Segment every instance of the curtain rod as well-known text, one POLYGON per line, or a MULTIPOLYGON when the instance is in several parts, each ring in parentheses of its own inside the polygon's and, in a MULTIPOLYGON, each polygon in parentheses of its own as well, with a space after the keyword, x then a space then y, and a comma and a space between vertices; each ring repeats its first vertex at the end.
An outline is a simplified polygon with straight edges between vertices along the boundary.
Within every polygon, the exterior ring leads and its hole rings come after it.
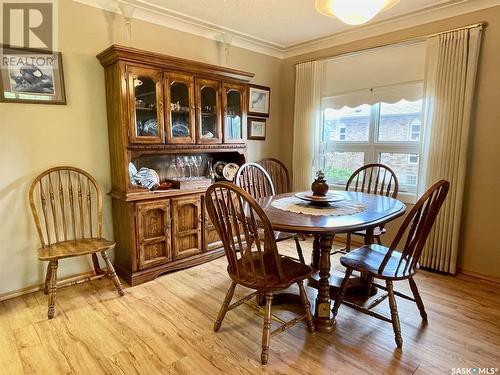
POLYGON ((481 22, 464 26, 429 34, 403 39, 388 43, 380 44, 372 47, 364 48, 334 55, 328 57, 316 59, 312 59, 301 61, 294 64, 295 65, 307 62, 316 61, 326 61, 337 58, 344 57, 357 54, 376 49, 403 44, 409 44, 413 43, 422 42, 430 38, 438 36, 446 33, 463 30, 466 30, 478 27, 483 28, 487 27, 488 23, 484 21, 481 22))

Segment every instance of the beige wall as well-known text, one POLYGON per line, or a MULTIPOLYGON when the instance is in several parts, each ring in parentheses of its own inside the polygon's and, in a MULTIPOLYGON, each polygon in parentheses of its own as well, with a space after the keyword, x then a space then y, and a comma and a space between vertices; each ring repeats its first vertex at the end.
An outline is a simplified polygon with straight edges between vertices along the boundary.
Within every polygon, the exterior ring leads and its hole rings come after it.
MULTIPOLYGON (((282 72, 281 88, 283 93, 282 102, 283 114, 282 118, 283 124, 293 124, 294 88, 294 64, 298 62, 318 59, 396 42, 404 39, 442 31, 483 21, 489 22, 484 35, 479 67, 476 97, 476 105, 472 119, 472 131, 470 143, 469 165, 466 183, 459 265, 463 270, 493 276, 500 279, 500 244, 496 236, 500 231, 500 201, 499 197, 500 177, 498 166, 500 162, 500 6, 408 29, 321 50, 305 55, 285 60, 282 72)), ((283 133, 286 152, 283 160, 291 167, 293 134, 289 132, 283 133)))
MULTIPOLYGON (((36 249, 39 245, 27 202, 27 188, 36 174, 51 166, 65 164, 81 167, 95 176, 105 192, 110 190, 110 172, 108 148, 104 80, 103 70, 95 56, 113 43, 126 44, 120 16, 66 0, 60 2, 59 16, 60 20, 59 47, 63 54, 67 98, 68 104, 64 106, 0 103, 0 219, 0 294, 42 283, 44 268, 36 258, 36 249)), ((256 73, 252 83, 270 86, 272 90, 271 116, 268 122, 267 141, 248 141, 248 155, 250 160, 271 156, 282 158, 281 129, 280 77, 282 60, 232 47, 229 62, 230 67, 256 73)), ((134 21, 132 38, 130 46, 214 64, 221 64, 221 55, 215 41, 176 31, 141 21, 134 21)), ((87 260, 63 260, 59 268, 61 277, 88 270, 91 263, 87 260)), ((104 207, 104 223, 106 236, 112 237, 110 202, 107 197, 104 207)))

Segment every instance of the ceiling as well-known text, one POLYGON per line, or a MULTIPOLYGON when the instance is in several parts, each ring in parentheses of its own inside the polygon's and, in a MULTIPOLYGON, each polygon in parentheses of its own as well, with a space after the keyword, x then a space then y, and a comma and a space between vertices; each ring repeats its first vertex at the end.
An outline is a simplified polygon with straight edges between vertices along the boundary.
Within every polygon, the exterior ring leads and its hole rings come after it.
POLYGON ((399 4, 388 10, 381 13, 369 22, 358 26, 348 26, 335 18, 322 15, 315 10, 315 0, 72 0, 109 11, 120 13, 119 3, 131 3, 134 7, 134 18, 215 40, 220 40, 222 34, 229 34, 233 36, 231 45, 280 58, 286 58, 308 53, 313 51, 362 39, 482 9, 500 5, 500 0, 400 0, 399 4))
MULTIPOLYGON (((322 15, 315 10, 314 0, 148 0, 148 2, 169 11, 177 13, 181 17, 210 24, 216 27, 233 31, 281 48, 286 48, 333 34, 350 30, 357 27, 344 24, 335 18, 322 15)), ((463 0, 401 0, 399 4, 375 17, 370 23, 377 22, 438 6, 449 5, 463 0)))

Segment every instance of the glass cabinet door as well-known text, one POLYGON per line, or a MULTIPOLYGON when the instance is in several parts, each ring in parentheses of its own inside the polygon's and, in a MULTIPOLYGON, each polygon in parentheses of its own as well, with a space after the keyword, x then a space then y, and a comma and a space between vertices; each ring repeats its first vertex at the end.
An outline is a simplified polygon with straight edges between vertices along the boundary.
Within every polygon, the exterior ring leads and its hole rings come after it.
POLYGON ((220 104, 220 83, 216 81, 201 79, 196 79, 197 97, 197 143, 222 143, 221 105, 220 104))
POLYGON ((223 95, 224 117, 224 143, 244 143, 246 134, 245 135, 246 124, 245 95, 245 86, 233 84, 223 83, 223 95))
POLYGON ((162 73, 156 70, 139 67, 131 67, 127 67, 128 73, 129 98, 130 119, 129 136, 131 143, 162 143, 164 139, 163 126, 164 117, 163 108, 162 79, 162 73))
POLYGON ((194 86, 194 77, 178 74, 168 74, 166 81, 168 95, 166 103, 168 116, 167 135, 167 143, 194 143, 195 139, 194 86))

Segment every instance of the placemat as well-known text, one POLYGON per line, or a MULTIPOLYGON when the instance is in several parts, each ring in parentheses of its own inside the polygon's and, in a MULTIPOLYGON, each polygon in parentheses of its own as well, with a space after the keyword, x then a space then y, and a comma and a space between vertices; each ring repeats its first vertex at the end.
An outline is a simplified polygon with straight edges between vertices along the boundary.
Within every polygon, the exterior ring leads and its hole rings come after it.
POLYGON ((337 202, 325 207, 318 206, 314 206, 307 202, 295 197, 284 197, 276 200, 272 202, 272 206, 278 209, 291 212, 319 216, 345 216, 362 212, 367 208, 364 204, 347 200, 337 202))

